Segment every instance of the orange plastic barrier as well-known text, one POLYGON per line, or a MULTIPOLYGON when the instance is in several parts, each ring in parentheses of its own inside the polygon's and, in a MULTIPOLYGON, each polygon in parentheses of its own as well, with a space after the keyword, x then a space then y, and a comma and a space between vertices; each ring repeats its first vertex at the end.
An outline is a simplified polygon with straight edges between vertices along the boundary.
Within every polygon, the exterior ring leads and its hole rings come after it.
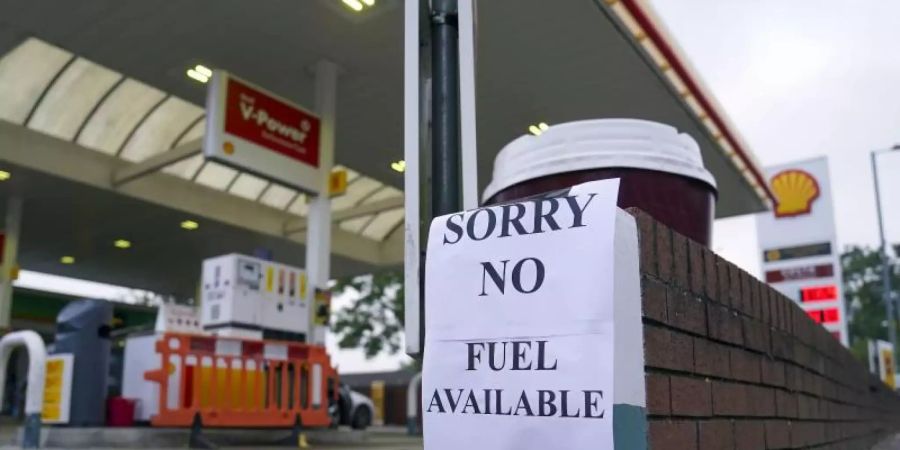
POLYGON ((153 426, 190 426, 198 414, 206 427, 291 427, 299 417, 302 427, 325 427, 331 423, 328 412, 329 398, 336 401, 338 378, 324 347, 284 341, 261 341, 166 333, 156 343, 156 350, 160 355, 162 368, 146 372, 144 378, 159 384, 159 412, 150 419, 153 426))

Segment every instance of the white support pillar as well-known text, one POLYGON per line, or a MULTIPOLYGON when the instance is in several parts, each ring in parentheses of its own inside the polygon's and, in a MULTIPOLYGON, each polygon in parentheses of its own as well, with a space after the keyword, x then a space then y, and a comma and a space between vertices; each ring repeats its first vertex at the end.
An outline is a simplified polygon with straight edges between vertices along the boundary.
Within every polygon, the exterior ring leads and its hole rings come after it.
POLYGON ((477 173, 478 175, 477 147, 475 78, 476 74, 475 60, 476 54, 476 25, 474 0, 460 0, 458 4, 458 24, 459 40, 458 44, 459 60, 460 120, 462 191, 463 209, 474 209, 479 206, 477 173))
MULTIPOLYGON (((312 286, 322 289, 327 288, 330 276, 331 230, 331 200, 329 194, 329 178, 334 159, 336 104, 338 66, 332 62, 323 60, 318 62, 314 67, 315 85, 315 111, 320 119, 320 153, 319 160, 322 176, 319 195, 312 199, 309 206, 306 251, 306 266, 312 286)), ((324 344, 327 327, 315 325, 313 321, 315 314, 311 310, 310 319, 310 343, 324 344)), ((311 309, 314 305, 314 289, 310 289, 311 309)))
POLYGON ((0 264, 0 329, 8 329, 10 326, 13 290, 12 286, 14 274, 17 269, 18 246, 21 229, 22 207, 22 199, 16 195, 8 199, 3 230, 5 237, 5 243, 2 256, 2 264, 0 264))

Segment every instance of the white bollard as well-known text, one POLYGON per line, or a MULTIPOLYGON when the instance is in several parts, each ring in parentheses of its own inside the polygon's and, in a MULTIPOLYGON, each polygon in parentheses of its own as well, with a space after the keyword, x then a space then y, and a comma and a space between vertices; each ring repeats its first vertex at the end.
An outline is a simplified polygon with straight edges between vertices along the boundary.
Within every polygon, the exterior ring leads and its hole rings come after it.
POLYGON ((413 435, 418 434, 417 419, 417 413, 419 400, 418 389, 421 382, 422 373, 420 372, 411 379, 408 386, 407 397, 407 430, 409 435, 413 435))
MULTIPOLYGON (((35 331, 25 330, 6 334, 0 341, 0 387, 5 386, 8 361, 13 349, 23 345, 27 350, 29 359, 26 394, 25 411, 26 416, 22 441, 22 448, 39 448, 41 416, 43 402, 47 354, 44 342, 35 331)), ((4 389, 0 388, 0 404, 2 406, 4 389)))

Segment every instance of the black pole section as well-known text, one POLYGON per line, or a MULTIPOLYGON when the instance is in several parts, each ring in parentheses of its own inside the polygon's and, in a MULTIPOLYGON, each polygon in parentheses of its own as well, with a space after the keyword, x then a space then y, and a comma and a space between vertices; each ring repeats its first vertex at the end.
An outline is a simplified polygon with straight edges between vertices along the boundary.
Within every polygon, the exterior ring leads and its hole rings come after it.
POLYGON ((460 146, 459 123, 459 89, 457 0, 433 0, 431 15, 432 49, 432 211, 432 218, 458 211, 462 208, 460 197, 460 146))

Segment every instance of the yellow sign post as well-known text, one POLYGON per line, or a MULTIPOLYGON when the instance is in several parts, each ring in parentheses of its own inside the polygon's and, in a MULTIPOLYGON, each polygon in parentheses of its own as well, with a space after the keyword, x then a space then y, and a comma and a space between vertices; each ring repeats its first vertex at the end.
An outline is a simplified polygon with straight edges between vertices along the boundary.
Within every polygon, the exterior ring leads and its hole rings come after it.
POLYGON ((384 425, 385 397, 385 382, 382 380, 371 381, 371 387, 370 392, 373 405, 373 425, 384 425))
POLYGON ((891 388, 895 390, 896 386, 894 368, 893 353, 892 349, 885 348, 881 350, 882 365, 884 368, 884 374, 883 381, 891 388))
POLYGON ((46 363, 44 395, 41 418, 43 423, 53 423, 57 424, 68 423, 70 409, 73 362, 73 354, 48 355, 46 363))
POLYGON ((327 326, 329 322, 331 309, 331 292, 327 290, 316 289, 315 293, 313 315, 314 313, 314 325, 327 326))
POLYGON ((329 195, 332 197, 336 197, 345 194, 348 184, 348 172, 342 168, 331 172, 329 179, 329 195))

